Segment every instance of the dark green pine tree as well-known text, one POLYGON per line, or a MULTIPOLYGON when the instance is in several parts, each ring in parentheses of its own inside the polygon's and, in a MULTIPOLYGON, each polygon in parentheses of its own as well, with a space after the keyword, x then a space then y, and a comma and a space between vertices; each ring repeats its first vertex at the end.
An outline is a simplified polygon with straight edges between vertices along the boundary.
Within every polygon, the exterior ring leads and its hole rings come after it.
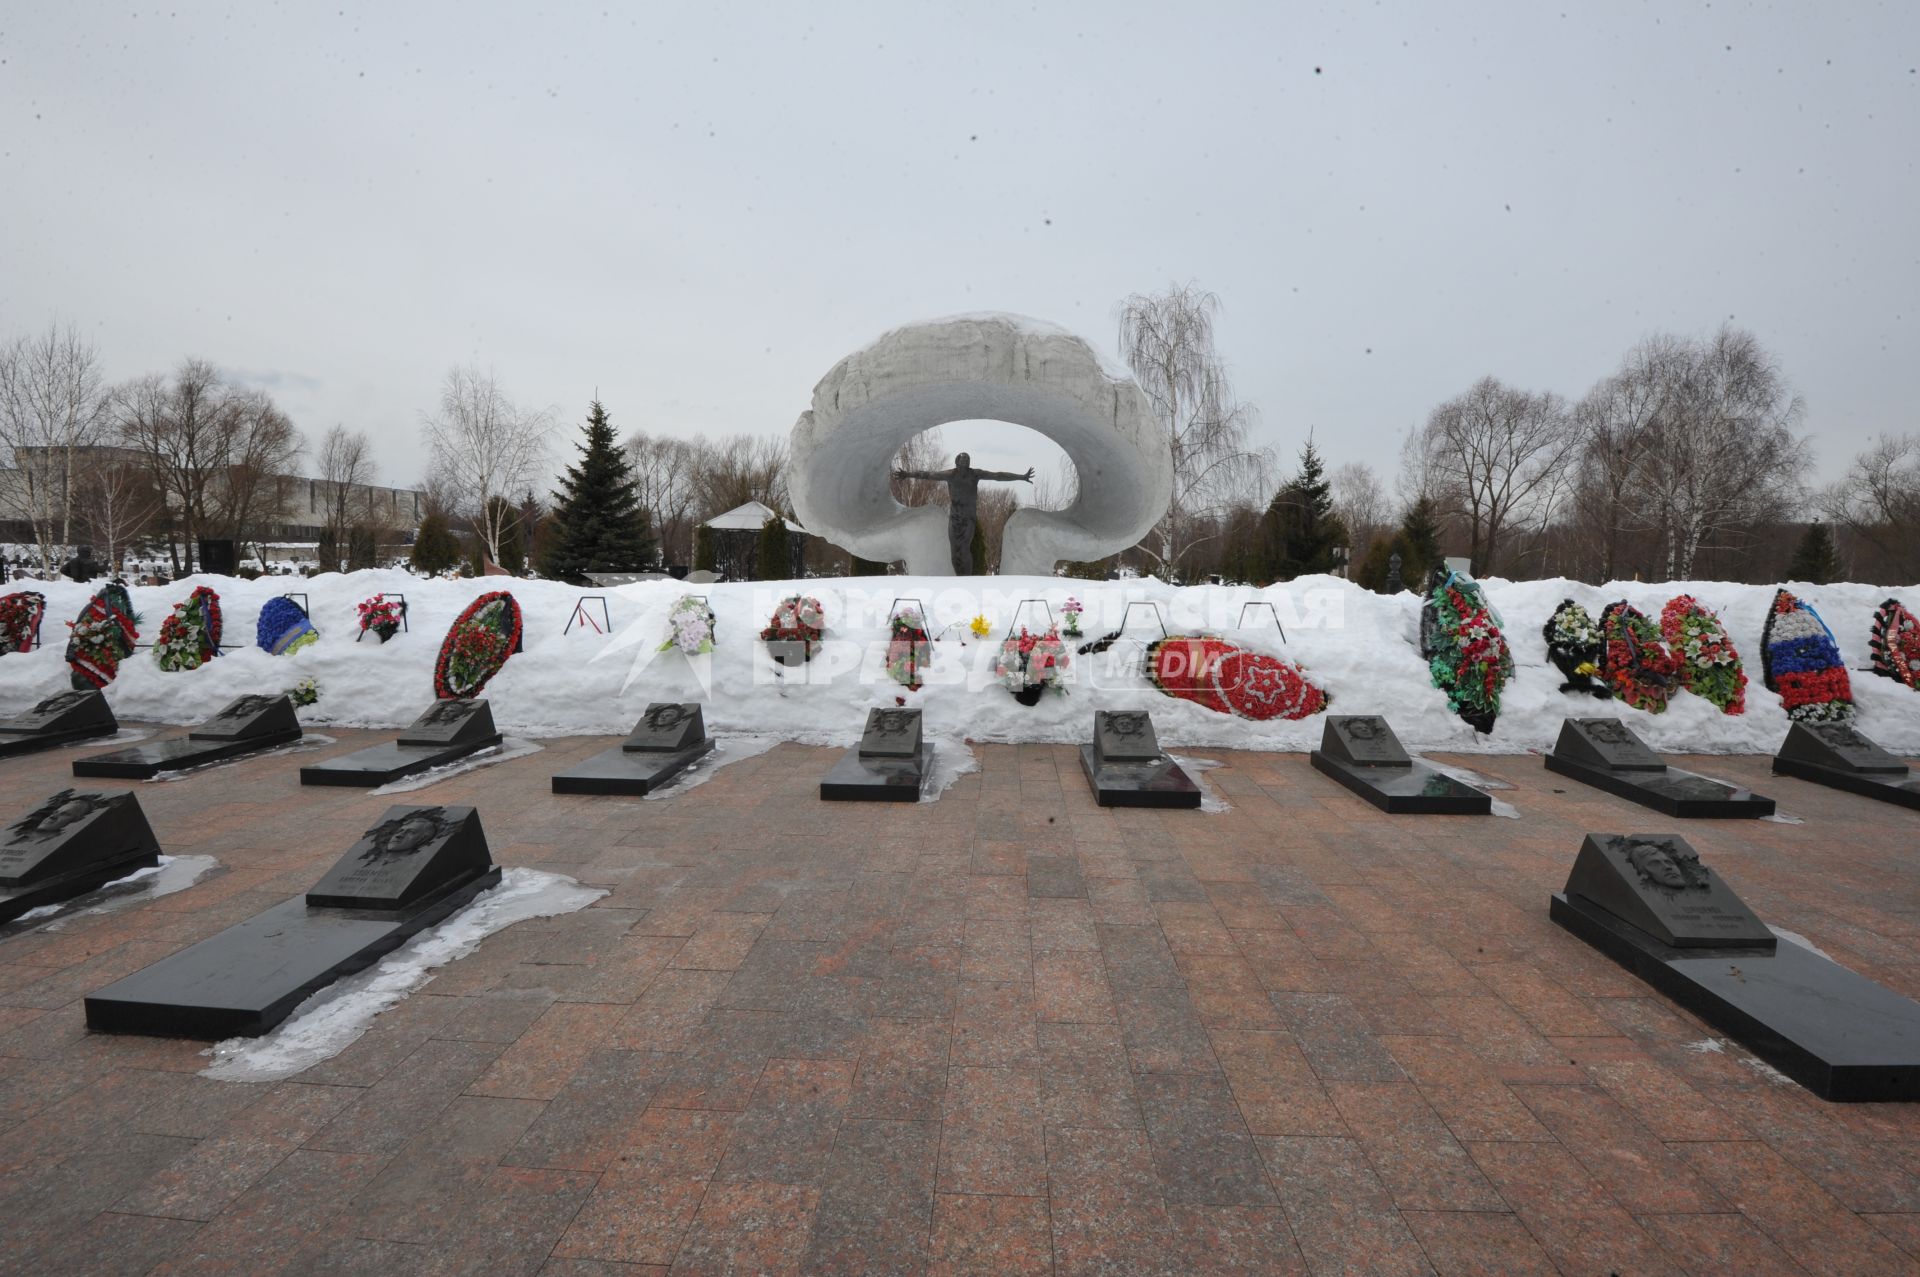
POLYGON ((1816 521, 1809 525, 1797 547, 1787 573, 1787 578, 1792 581, 1825 584, 1834 581, 1842 572, 1831 533, 1826 524, 1816 521))
POLYGON ((1277 491, 1262 520, 1265 578, 1284 580, 1305 574, 1329 572, 1334 564, 1334 551, 1346 538, 1346 528, 1334 512, 1330 483, 1311 438, 1302 450, 1300 470, 1277 491))
POLYGON ((586 572, 636 572, 648 566, 652 556, 651 534, 638 500, 635 481, 602 405, 596 399, 590 406, 580 460, 565 472, 562 491, 554 493, 555 505, 552 517, 559 525, 548 541, 553 550, 540 565, 543 574, 554 579, 584 584, 586 572))
POLYGON ((755 555, 755 578, 759 580, 785 580, 794 575, 791 562, 791 544, 785 520, 777 512, 764 522, 758 536, 755 555))
POLYGON ((1400 536, 1405 542, 1401 572, 1403 584, 1417 592, 1423 588, 1426 573, 1443 562, 1439 526, 1431 500, 1422 496, 1410 506, 1403 520, 1400 536))
POLYGON ((430 576, 435 575, 457 566, 461 557, 460 545, 443 513, 430 509, 419 526, 411 554, 411 564, 414 570, 430 576))

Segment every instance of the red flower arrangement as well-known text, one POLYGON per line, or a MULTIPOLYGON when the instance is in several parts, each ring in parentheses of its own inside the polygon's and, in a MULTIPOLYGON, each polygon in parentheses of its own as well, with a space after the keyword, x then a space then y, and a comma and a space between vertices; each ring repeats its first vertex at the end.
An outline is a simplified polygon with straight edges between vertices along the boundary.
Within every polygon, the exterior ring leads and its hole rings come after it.
POLYGON ((1778 588, 1761 636, 1763 684, 1779 695, 1789 719, 1802 722, 1841 721, 1853 717, 1850 679, 1835 639, 1813 608, 1784 589, 1778 588))
POLYGON ((1740 657, 1719 619, 1690 595, 1680 595, 1669 601, 1662 610, 1660 630, 1678 666, 1681 685, 1729 715, 1743 714, 1747 680, 1740 657))
POLYGON ((39 643, 40 630, 45 612, 45 596, 35 591, 19 591, 0 597, 0 655, 30 650, 39 643))
POLYGON ((65 653, 73 688, 83 691, 103 688, 115 678, 119 663, 133 652, 139 617, 133 611, 130 596, 125 586, 115 582, 107 585, 91 598, 74 621, 68 623, 71 632, 65 653))
POLYGON ((478 596, 450 627, 437 658, 434 680, 435 694, 441 700, 476 696, 510 656, 522 648, 522 617, 518 603, 509 592, 497 591, 478 596))
POLYGON ((174 672, 195 669, 218 656, 223 624, 218 594, 208 586, 194 588, 187 600, 175 606, 162 623, 154 649, 156 661, 163 670, 174 672))
MULTIPOLYGON (((1909 688, 1920 689, 1920 620, 1896 599, 1888 598, 1876 611, 1870 630, 1871 668, 1876 675, 1893 679, 1909 688)), ((8 600, 0 599, 0 609, 8 600)))
POLYGON ((357 605, 361 633, 373 631, 383 644, 399 631, 407 606, 404 601, 387 598, 382 592, 375 595, 357 605))
POLYGON ((1433 685, 1446 694, 1450 708, 1475 731, 1490 735, 1497 719, 1501 693, 1515 670, 1511 650, 1479 584, 1451 573, 1437 583, 1423 609, 1421 621, 1422 646, 1433 685))
POLYGON ((1147 653, 1147 676, 1164 694, 1199 704, 1212 711, 1262 721, 1278 718, 1297 720, 1325 710, 1329 695, 1306 679, 1298 669, 1276 657, 1243 649, 1220 639, 1207 636, 1174 636, 1150 643, 1147 653))
POLYGON ((1633 707, 1652 713, 1663 713, 1678 679, 1680 661, 1661 642, 1660 633, 1644 614, 1622 599, 1604 608, 1599 625, 1603 643, 1602 673, 1617 697, 1633 707))

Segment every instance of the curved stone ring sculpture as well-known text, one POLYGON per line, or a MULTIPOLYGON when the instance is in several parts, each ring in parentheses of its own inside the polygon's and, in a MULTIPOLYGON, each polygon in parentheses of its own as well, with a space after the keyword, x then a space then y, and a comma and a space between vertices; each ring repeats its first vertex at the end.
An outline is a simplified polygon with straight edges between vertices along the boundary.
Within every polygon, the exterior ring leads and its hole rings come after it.
POLYGON ((902 506, 890 493, 889 472, 899 448, 915 435, 948 422, 978 419, 1000 420, 1032 428, 1061 446, 1078 470, 1078 496, 1065 510, 1018 509, 1004 527, 1000 569, 1005 574, 1051 575, 1058 560, 1092 561, 1135 545, 1166 513, 1172 490, 1172 456, 1144 394, 1126 372, 1106 367, 1089 344, 1064 329, 1016 315, 978 313, 898 327, 838 363, 819 383, 792 433, 788 489, 800 524, 855 555, 877 561, 905 560, 908 572, 920 575, 953 575, 946 508, 902 506))

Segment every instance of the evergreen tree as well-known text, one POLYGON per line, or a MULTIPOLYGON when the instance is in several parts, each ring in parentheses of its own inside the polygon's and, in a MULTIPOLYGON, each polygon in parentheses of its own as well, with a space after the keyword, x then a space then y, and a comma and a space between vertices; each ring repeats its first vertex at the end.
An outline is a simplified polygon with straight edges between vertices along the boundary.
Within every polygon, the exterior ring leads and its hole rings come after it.
POLYGON ((1379 593, 1385 593, 1391 572, 1391 556, 1397 553, 1401 556, 1401 579, 1403 587, 1418 584, 1417 568, 1414 575, 1409 575, 1410 550, 1408 538, 1403 530, 1388 537, 1377 538, 1362 561, 1353 571, 1353 580, 1364 588, 1379 593))
POLYGON ((1329 572, 1334 564, 1334 550, 1346 540, 1346 527, 1334 512, 1330 485, 1317 450, 1310 439, 1302 450, 1300 470, 1277 491, 1262 521, 1264 553, 1258 576, 1273 579, 1289 579, 1303 574, 1329 572))
POLYGON ((1826 524, 1816 521, 1809 525, 1797 547, 1787 572, 1787 578, 1792 581, 1822 584, 1830 583, 1842 573, 1832 536, 1826 524))
POLYGON ((1400 535, 1404 540, 1402 571, 1403 584, 1417 592, 1421 589, 1427 573, 1442 564, 1444 556, 1441 548, 1438 521, 1431 500, 1422 496, 1410 506, 1403 521, 1400 535))
POLYGON ((716 572, 717 552, 713 530, 704 524, 696 527, 694 533, 693 571, 716 572))
POLYGON ((459 563, 461 556, 460 547, 443 514, 437 510, 429 510, 417 531, 410 558, 411 567, 417 572, 431 576, 447 571, 459 563))
POLYGON ((348 570, 353 571, 375 568, 378 564, 378 541, 373 529, 363 525, 355 525, 349 530, 348 543, 348 570))
POLYGON ((318 574, 338 571, 340 566, 341 552, 333 525, 329 523, 321 526, 316 551, 317 565, 314 574, 318 574))
POLYGON ((566 470, 551 518, 560 525, 549 538, 554 550, 540 565, 541 571, 552 579, 583 583, 587 572, 637 572, 652 562, 651 535, 638 498, 635 479, 602 405, 596 399, 590 406, 579 461, 566 470))
POLYGON ((792 575, 789 533, 784 519, 776 513, 765 521, 759 533, 755 559, 755 577, 760 580, 784 580, 792 575))

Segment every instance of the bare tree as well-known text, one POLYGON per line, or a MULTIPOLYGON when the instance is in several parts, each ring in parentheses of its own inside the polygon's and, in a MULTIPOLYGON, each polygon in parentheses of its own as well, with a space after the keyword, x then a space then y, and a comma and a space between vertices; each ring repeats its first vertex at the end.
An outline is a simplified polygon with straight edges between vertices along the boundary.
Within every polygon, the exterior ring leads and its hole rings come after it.
POLYGON ((1556 394, 1524 392, 1487 376, 1463 394, 1437 407, 1412 443, 1422 484, 1434 484, 1468 524, 1471 563, 1476 574, 1489 574, 1498 569, 1503 537, 1540 519, 1576 441, 1564 403, 1556 394))
POLYGON ((1920 576, 1920 436, 1881 436, 1856 458, 1845 475, 1819 495, 1818 506, 1827 517, 1877 554, 1884 570, 1904 582, 1920 576))
POLYGON ((1263 457, 1248 447, 1247 437, 1255 416, 1251 407, 1236 401, 1224 367, 1214 348, 1213 317, 1220 304, 1215 296, 1190 284, 1171 284, 1163 293, 1130 295, 1119 306, 1119 347, 1161 425, 1173 465, 1173 493, 1167 514, 1141 546, 1168 579, 1176 577, 1186 556, 1197 546, 1220 535, 1221 518, 1247 480, 1249 471, 1263 468, 1263 457))
POLYGON ((693 474, 696 462, 695 447, 687 441, 670 436, 635 432, 624 444, 635 480, 637 497, 658 542, 664 563, 689 565, 692 560, 692 530, 695 523, 693 474))
POLYGON ((952 462, 939 429, 935 428, 917 434, 900 447, 890 468, 890 486, 893 497, 903 505, 913 507, 948 504, 948 491, 945 482, 908 476, 912 474, 945 470, 952 462))
POLYGON ((1337 467, 1330 476, 1334 508, 1349 533, 1351 563, 1357 563, 1363 559, 1373 540, 1387 531, 1391 515, 1390 502, 1384 485, 1372 467, 1363 462, 1350 462, 1337 467))
POLYGON ((1647 517, 1638 505, 1648 462, 1648 444, 1656 423, 1665 409, 1675 369, 1685 362, 1685 344, 1670 335, 1656 335, 1641 342, 1624 358, 1618 370, 1595 385, 1573 409, 1574 428, 1579 436, 1574 507, 1576 518, 1585 525, 1600 554, 1598 573, 1602 581, 1622 576, 1622 539, 1627 533, 1648 527, 1647 517))
MULTIPOLYGON (((281 478, 291 471, 305 446, 302 435, 264 392, 234 390, 228 395, 224 411, 218 417, 219 427, 217 473, 208 487, 209 500, 201 522, 208 531, 244 543, 259 544, 263 528, 282 519, 281 478)), ((262 569, 266 566, 264 550, 258 551, 262 569)))
POLYGON ((748 434, 742 434, 715 441, 703 441, 695 446, 694 485, 696 506, 702 518, 710 518, 753 500, 783 512, 788 506, 786 480, 787 444, 784 439, 748 434))
POLYGON ((175 576, 192 571, 197 540, 206 530, 209 486, 226 461, 226 449, 233 433, 229 417, 233 409, 227 386, 216 368, 205 360, 189 358, 181 362, 171 379, 151 374, 120 387, 113 396, 119 441, 141 454, 155 489, 161 494, 170 531, 180 534, 169 538, 169 556, 175 576))
POLYGON ((503 542, 516 520, 518 495, 534 486, 547 457, 547 442, 554 423, 550 413, 521 408, 502 390, 492 373, 471 366, 451 369, 444 382, 438 411, 425 416, 423 424, 432 449, 435 473, 459 503, 459 509, 471 519, 489 560, 500 562, 503 542))
POLYGON ((75 499, 82 450, 98 441, 107 425, 106 398, 95 347, 70 326, 50 325, 43 333, 21 337, 0 348, 0 444, 11 456, 17 479, 8 491, 18 515, 32 528, 43 570, 56 570, 60 551, 72 545, 75 499))
MULTIPOLYGON (((349 528, 353 522, 351 504, 355 490, 373 482, 375 473, 370 440, 364 432, 350 430, 337 423, 323 438, 317 456, 318 479, 326 485, 323 543, 333 546, 337 555, 347 543, 349 528)), ((322 563, 321 567, 331 570, 338 565, 322 563)))
POLYGON ((1775 363, 1751 333, 1725 325, 1707 340, 1685 343, 1653 373, 1666 382, 1643 447, 1645 461, 1637 480, 1644 508, 1663 536, 1667 579, 1689 578, 1698 552, 1767 515, 1798 504, 1806 447, 1792 430, 1804 409, 1775 363))
POLYGON ((125 552, 157 523, 164 511, 164 502, 145 467, 134 462, 107 460, 103 464, 87 466, 79 478, 75 495, 75 515, 77 524, 101 552, 110 572, 121 572, 125 552))

